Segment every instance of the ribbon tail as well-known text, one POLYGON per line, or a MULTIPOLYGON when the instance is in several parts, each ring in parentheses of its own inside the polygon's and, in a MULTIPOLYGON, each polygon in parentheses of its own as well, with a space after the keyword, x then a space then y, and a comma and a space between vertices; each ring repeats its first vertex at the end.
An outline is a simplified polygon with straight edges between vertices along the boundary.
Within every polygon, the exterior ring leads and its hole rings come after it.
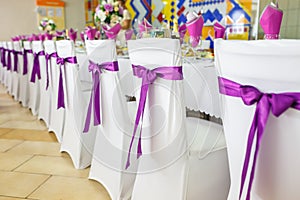
POLYGON ((28 70, 28 64, 27 55, 28 54, 24 53, 23 60, 23 75, 26 75, 28 70))
POLYGON ((99 73, 97 72, 96 71, 94 76, 93 74, 94 82, 93 90, 94 94, 94 125, 96 126, 100 124, 101 124, 100 107, 100 86, 99 73))
POLYGON ((7 66, 7 70, 10 70, 11 68, 11 54, 12 53, 8 52, 8 56, 7 60, 8 58, 7 66))
POLYGON ((61 70, 62 66, 61 64, 60 69, 59 83, 58 94, 58 102, 57 109, 61 108, 65 108, 64 99, 64 94, 63 81, 62 68, 61 70))
MULTIPOLYGON (((126 166, 126 170, 130 165, 130 156, 133 144, 138 125, 141 117, 143 118, 144 111, 146 99, 148 91, 149 85, 148 83, 144 83, 144 78, 142 82, 142 87, 141 87, 139 104, 136 117, 134 128, 134 130, 130 144, 127 161, 126 166)), ((142 130, 140 130, 140 133, 137 150, 137 158, 138 158, 142 155, 141 140, 141 132, 142 130)), ((142 127, 140 128, 142 129, 142 127)))
POLYGON ((48 90, 49 84, 49 65, 48 67, 49 63, 48 65, 49 60, 50 59, 46 57, 46 77, 47 75, 46 80, 46 90, 48 90))
POLYGON ((240 191, 239 199, 241 199, 245 182, 247 174, 249 164, 251 153, 251 151, 255 134, 255 133, 257 129, 257 124, 258 112, 258 108, 256 108, 255 114, 253 120, 250 130, 247 142, 246 154, 244 159, 244 163, 243 167, 241 180, 240 191))
POLYGON ((92 90, 89 103, 88 109, 86 117, 85 124, 83 132, 86 133, 89 131, 90 124, 91 112, 92 107, 93 93, 94 91, 92 90))
POLYGON ((16 52, 14 55, 14 71, 17 72, 18 70, 17 71, 18 65, 18 55, 16 52))
POLYGON ((35 77, 37 72, 37 68, 38 62, 37 64, 38 60, 37 61, 38 57, 38 56, 35 55, 34 58, 34 62, 31 76, 31 80, 30 81, 34 83, 35 83, 35 77))

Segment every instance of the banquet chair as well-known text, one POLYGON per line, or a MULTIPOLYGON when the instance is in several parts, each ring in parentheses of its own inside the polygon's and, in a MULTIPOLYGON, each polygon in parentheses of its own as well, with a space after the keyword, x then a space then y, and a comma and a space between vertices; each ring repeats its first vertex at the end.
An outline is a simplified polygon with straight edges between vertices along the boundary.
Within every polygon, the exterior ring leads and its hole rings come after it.
POLYGON ((12 93, 14 97, 15 100, 18 101, 20 100, 20 81, 21 75, 20 71, 22 62, 23 62, 22 49, 20 41, 15 41, 14 40, 13 45, 14 52, 12 56, 13 60, 12 69, 12 83, 13 81, 12 89, 12 93))
POLYGON ((29 69, 29 95, 29 108, 30 108, 33 115, 38 115, 39 113, 40 100, 41 96, 40 90, 41 78, 40 72, 41 66, 45 63, 44 54, 44 49, 42 41, 32 41, 33 62, 29 69))
POLYGON ((182 64, 179 41, 170 39, 152 39, 145 39, 128 41, 129 56, 135 74, 134 83, 136 94, 137 104, 138 115, 144 104, 144 116, 141 116, 142 122, 139 122, 138 117, 134 123, 135 128, 140 123, 135 136, 131 133, 133 140, 133 147, 137 146, 137 150, 129 149, 129 155, 132 155, 128 159, 130 165, 137 165, 137 171, 126 170, 136 174, 136 178, 131 199, 136 200, 142 199, 146 200, 155 199, 161 200, 166 199, 178 200, 185 199, 186 195, 186 190, 188 170, 187 137, 185 123, 185 107, 183 99, 183 85, 181 69, 182 64), (148 95, 143 91, 149 87, 148 95), (141 95, 138 93, 142 86, 141 95), (145 104, 143 103, 146 96, 145 104), (143 97, 141 101, 140 96, 143 97))
POLYGON ((11 41, 7 41, 9 42, 6 42, 7 46, 6 61, 7 66, 6 77, 6 84, 7 90, 10 95, 14 95, 13 92, 13 80, 12 76, 13 72, 13 43, 11 41))
POLYGON ((299 171, 300 163, 299 156, 300 148, 299 121, 300 117, 299 106, 300 78, 299 68, 300 54, 298 50, 300 46, 300 40, 279 40, 269 41, 265 40, 255 41, 226 41, 219 39, 215 41, 215 57, 216 65, 219 75, 219 85, 221 94, 223 122, 228 154, 231 183, 228 199, 247 199, 264 200, 269 199, 276 200, 287 199, 294 200, 299 199, 300 195, 299 187, 300 183, 300 175, 299 171))
POLYGON ((51 71, 50 69, 48 60, 46 60, 46 56, 51 55, 51 54, 45 52, 45 46, 44 42, 42 43, 44 50, 44 56, 40 56, 40 75, 41 75, 39 91, 40 95, 40 99, 38 109, 39 110, 38 115, 38 119, 42 119, 45 123, 48 128, 50 124, 50 113, 52 108, 51 105, 51 86, 49 89, 50 82, 51 76, 50 78, 51 71), (48 81, 48 86, 47 84, 48 81))
POLYGON ((24 41, 23 44, 23 61, 22 66, 20 69, 20 91, 19 89, 20 100, 23 107, 28 107, 29 103, 30 93, 29 89, 30 83, 29 85, 30 79, 30 74, 33 63, 33 57, 31 43, 30 41, 24 41))
POLYGON ((45 42, 44 40, 44 48, 46 56, 49 55, 48 66, 48 73, 49 83, 48 90, 50 90, 50 108, 49 112, 50 116, 49 122, 49 126, 48 130, 54 132, 58 142, 61 142, 65 117, 65 110, 63 109, 57 109, 59 80, 60 71, 59 68, 56 63, 57 52, 56 50, 55 41, 50 40, 46 40, 45 42))
MULTIPOLYGON (((86 40, 86 46, 89 62, 92 62, 104 67, 101 69, 101 73, 96 81, 100 81, 100 107, 99 107, 101 123, 97 127, 94 149, 89 178, 100 182, 107 190, 112 200, 129 199, 131 194, 135 178, 135 173, 127 173, 125 170, 125 163, 127 156, 127 152, 130 140, 129 136, 131 131, 130 121, 127 114, 126 99, 121 88, 118 68, 106 68, 102 65, 107 62, 117 64, 116 44, 114 40, 86 40)), ((89 127, 93 127, 92 116, 89 127)))
POLYGON ((61 152, 67 152, 70 156, 76 169, 81 169, 85 168, 89 166, 91 162, 94 143, 95 134, 92 128, 88 134, 83 134, 83 126, 85 115, 87 105, 83 104, 85 103, 84 98, 90 96, 86 93, 81 93, 81 89, 80 82, 78 78, 79 70, 75 53, 75 47, 73 41, 66 40, 56 41, 57 53, 59 59, 64 62, 57 62, 57 67, 61 69, 62 80, 61 78, 58 82, 62 81, 63 88, 57 89, 61 91, 59 93, 64 95, 64 107, 59 100, 57 105, 54 109, 65 109, 65 117, 61 145, 61 152), (63 93, 61 90, 63 89, 63 93))

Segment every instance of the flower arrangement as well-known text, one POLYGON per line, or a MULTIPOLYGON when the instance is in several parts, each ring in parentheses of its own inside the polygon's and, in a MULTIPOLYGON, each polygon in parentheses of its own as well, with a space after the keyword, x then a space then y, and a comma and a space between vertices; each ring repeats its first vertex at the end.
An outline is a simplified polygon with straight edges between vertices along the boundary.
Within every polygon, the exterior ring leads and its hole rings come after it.
POLYGON ((101 4, 97 6, 95 13, 95 21, 97 25, 97 23, 106 24, 112 26, 118 23, 122 20, 123 16, 123 10, 120 6, 119 8, 119 3, 116 1, 107 2, 103 0, 101 4))
POLYGON ((56 25, 52 19, 44 18, 40 21, 39 26, 39 30, 49 32, 55 31, 56 27, 56 25))

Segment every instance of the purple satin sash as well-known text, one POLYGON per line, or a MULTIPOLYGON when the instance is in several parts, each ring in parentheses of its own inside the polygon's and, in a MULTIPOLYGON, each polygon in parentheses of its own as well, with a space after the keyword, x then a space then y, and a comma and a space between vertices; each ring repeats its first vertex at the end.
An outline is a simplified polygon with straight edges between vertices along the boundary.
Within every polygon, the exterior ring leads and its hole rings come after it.
POLYGON ((227 79, 220 77, 218 79, 219 83, 219 87, 220 93, 225 95, 242 98, 244 104, 248 106, 252 105, 256 103, 256 108, 254 116, 251 127, 249 133, 247 143, 246 153, 242 172, 240 190, 240 194, 239 199, 241 199, 246 177, 247 175, 253 141, 256 134, 256 143, 253 161, 250 176, 247 192, 246 200, 250 200, 250 194, 255 172, 255 167, 258 153, 263 135, 270 111, 277 117, 284 113, 287 109, 291 107, 300 110, 300 93, 282 93, 278 94, 272 93, 262 93, 255 87, 246 85, 244 86, 227 79))
POLYGON ((74 57, 69 57, 65 58, 57 57, 57 64, 60 65, 60 73, 59 80, 58 97, 58 102, 57 109, 62 108, 60 107, 65 108, 64 97, 63 80, 62 70, 62 66, 65 66, 65 62, 67 62, 73 64, 77 64, 77 59, 74 55, 74 57))
POLYGON ((27 53, 33 53, 32 50, 30 50, 24 49, 23 54, 23 75, 26 75, 28 72, 28 60, 27 53))
MULTIPOLYGON (((146 100, 149 87, 150 84, 154 83, 157 77, 168 80, 183 80, 182 66, 169 66, 171 67, 166 66, 160 67, 150 70, 142 66, 138 65, 132 65, 134 77, 135 76, 139 77, 137 78, 142 78, 142 83, 141 87, 139 104, 137 112, 136 117, 133 134, 132 137, 129 149, 127 161, 126 166, 126 170, 130 165, 130 155, 133 143, 139 122, 143 122, 143 117, 145 105, 146 100)), ((138 142, 137 157, 138 158, 142 155, 141 140, 141 138, 142 128, 141 128, 138 142)))
POLYGON ((6 49, 8 50, 6 50, 8 54, 7 57, 7 70, 11 70, 12 66, 11 60, 11 56, 12 50, 6 49))
POLYGON ((3 67, 7 66, 6 65, 5 61, 5 57, 6 49, 3 47, 1 47, 1 62, 3 67))
POLYGON ((35 83, 36 76, 39 78, 37 79, 41 79, 40 68, 39 56, 41 55, 45 55, 45 52, 43 51, 41 51, 37 53, 34 52, 33 68, 32 70, 31 79, 30 81, 34 83, 35 83))
MULTIPOLYGON (((52 52, 54 53, 48 54, 46 52, 45 56, 46 64, 46 77, 47 75, 46 82, 46 90, 48 90, 49 84, 49 67, 48 63, 51 58, 58 58, 58 56, 56 52, 52 52)), ((50 65, 51 67, 51 63, 50 61, 50 65)))
POLYGON ((13 71, 18 72, 18 55, 22 55, 22 52, 20 51, 13 50, 12 53, 13 51, 14 59, 14 67, 13 71))
POLYGON ((94 107, 94 126, 101 124, 100 107, 100 76, 102 72, 102 70, 113 71, 117 71, 119 70, 117 61, 111 62, 106 62, 99 64, 97 64, 90 60, 89 63, 89 71, 92 72, 93 84, 93 88, 91 94, 87 113, 86 118, 85 124, 83 132, 85 133, 89 131, 91 117, 92 109, 92 104, 94 107))

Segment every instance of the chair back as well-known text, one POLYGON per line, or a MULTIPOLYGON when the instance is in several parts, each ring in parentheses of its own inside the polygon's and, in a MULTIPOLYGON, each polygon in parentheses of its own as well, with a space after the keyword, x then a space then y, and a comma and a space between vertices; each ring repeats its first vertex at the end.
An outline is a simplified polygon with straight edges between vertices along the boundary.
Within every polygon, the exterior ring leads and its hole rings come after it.
MULTIPOLYGON (((215 42, 215 59, 216 67, 220 76, 240 84, 252 86, 264 93, 300 92, 300 70, 299 66, 300 60, 300 41, 296 40, 258 41, 225 41, 218 38, 215 42)), ((277 118, 270 112, 260 145, 252 189, 251 195, 251 199, 270 199, 274 200, 285 199, 298 199, 300 195, 298 187, 300 184, 300 174, 298 170, 300 166, 300 162, 299 157, 300 147, 299 143, 300 139, 299 128, 300 111, 290 108, 277 118)), ((239 194, 241 181, 241 177, 245 156, 249 132, 257 105, 246 106, 243 102, 242 98, 225 95, 221 95, 222 109, 222 116, 227 146, 231 180, 231 187, 228 199, 239 199, 239 194)), ((250 164, 243 192, 243 198, 247 193, 249 175, 251 170, 254 148, 253 146, 250 160, 250 164)))

